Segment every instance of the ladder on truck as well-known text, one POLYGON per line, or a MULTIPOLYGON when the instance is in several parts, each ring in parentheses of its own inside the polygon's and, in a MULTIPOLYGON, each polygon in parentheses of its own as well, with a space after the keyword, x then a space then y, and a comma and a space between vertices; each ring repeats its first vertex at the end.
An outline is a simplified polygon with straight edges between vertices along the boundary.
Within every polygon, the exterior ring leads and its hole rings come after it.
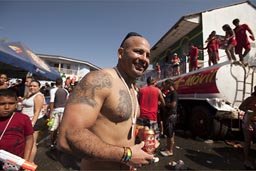
MULTIPOLYGON (((253 91, 253 88, 255 84, 255 78, 256 70, 256 66, 245 66, 241 64, 238 65, 241 65, 243 67, 244 73, 243 80, 238 80, 235 75, 232 74, 232 75, 236 80, 236 88, 237 86, 236 95, 232 105, 233 107, 236 106, 240 106, 236 104, 238 104, 242 103, 246 98, 250 96, 253 91)), ((233 65, 232 63, 231 65, 233 65)))
MULTIPOLYGON (((246 66, 240 63, 235 63, 237 64, 232 63, 231 66, 232 69, 232 65, 240 65, 243 67, 244 73, 243 80, 237 80, 236 83, 237 84, 236 86, 237 88, 235 98, 232 105, 233 107, 235 106, 239 106, 246 98, 250 96, 253 91, 253 90, 255 83, 256 66, 246 66)), ((233 131, 239 131, 241 128, 241 122, 239 122, 239 124, 238 128, 235 128, 232 126, 231 127, 233 131)), ((240 116, 238 114, 238 120, 240 120, 240 116)), ((231 126, 232 124, 233 126, 232 120, 231 121, 231 126)), ((233 77, 235 78, 234 74, 233 77)))

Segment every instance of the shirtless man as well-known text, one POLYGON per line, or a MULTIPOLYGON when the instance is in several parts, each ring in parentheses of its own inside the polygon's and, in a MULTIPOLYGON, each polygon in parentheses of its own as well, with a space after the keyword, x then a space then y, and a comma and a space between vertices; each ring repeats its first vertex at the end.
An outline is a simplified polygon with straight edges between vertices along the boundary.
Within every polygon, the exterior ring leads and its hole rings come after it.
POLYGON ((58 144, 60 149, 70 152, 82 158, 80 170, 128 170, 134 167, 140 167, 144 164, 148 164, 150 159, 151 161, 154 156, 143 151, 144 142, 135 145, 135 121, 139 114, 139 108, 134 88, 132 85, 135 80, 142 75, 149 65, 150 45, 146 39, 137 33, 131 32, 126 36, 118 50, 118 65, 114 68, 109 68, 91 72, 86 75, 74 89, 67 103, 62 122, 60 126, 60 133, 58 139, 58 144))

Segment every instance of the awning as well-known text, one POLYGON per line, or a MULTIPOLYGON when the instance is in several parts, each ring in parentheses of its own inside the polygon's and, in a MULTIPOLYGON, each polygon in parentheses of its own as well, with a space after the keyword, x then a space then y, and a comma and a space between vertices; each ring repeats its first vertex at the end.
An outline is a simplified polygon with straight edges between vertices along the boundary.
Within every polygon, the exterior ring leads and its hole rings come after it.
POLYGON ((55 80, 58 78, 60 78, 60 74, 48 65, 45 62, 45 61, 40 58, 36 55, 28 48, 23 43, 19 42, 0 42, 0 72, 8 74, 9 77, 20 78, 25 76, 23 75, 28 72, 32 73, 35 78, 43 80, 55 80))

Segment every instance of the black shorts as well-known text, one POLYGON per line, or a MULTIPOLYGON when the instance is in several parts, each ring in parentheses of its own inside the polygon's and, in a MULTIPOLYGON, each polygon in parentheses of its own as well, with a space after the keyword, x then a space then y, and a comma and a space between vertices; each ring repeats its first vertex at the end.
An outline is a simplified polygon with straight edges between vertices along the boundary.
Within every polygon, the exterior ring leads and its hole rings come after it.
POLYGON ((157 121, 153 121, 146 118, 137 118, 137 124, 143 126, 147 126, 149 128, 154 130, 154 132, 157 128, 158 130, 158 125, 157 121))
POLYGON ((180 64, 178 63, 174 63, 173 66, 174 68, 180 66, 180 64))
POLYGON ((159 111, 157 116, 158 118, 158 122, 166 120, 165 119, 166 111, 167 111, 165 107, 159 107, 159 111))
POLYGON ((44 128, 44 127, 46 123, 46 121, 44 117, 43 117, 39 119, 38 119, 34 126, 34 131, 38 131, 44 128))
POLYGON ((165 133, 168 138, 172 138, 174 134, 175 130, 176 123, 177 119, 177 115, 175 114, 171 114, 173 115, 170 115, 166 121, 165 126, 165 133))

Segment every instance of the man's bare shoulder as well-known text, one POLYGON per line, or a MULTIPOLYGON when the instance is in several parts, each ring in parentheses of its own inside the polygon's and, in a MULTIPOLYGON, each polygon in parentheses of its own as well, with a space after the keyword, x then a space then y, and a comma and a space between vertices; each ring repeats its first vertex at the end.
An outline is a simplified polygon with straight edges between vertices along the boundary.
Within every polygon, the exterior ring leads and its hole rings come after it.
POLYGON ((110 69, 101 69, 103 70, 92 71, 85 75, 79 83, 74 89, 69 99, 69 104, 72 103, 70 104, 86 103, 93 107, 98 104, 97 103, 96 97, 100 96, 104 96, 108 94, 110 92, 113 85, 113 78, 110 69))

